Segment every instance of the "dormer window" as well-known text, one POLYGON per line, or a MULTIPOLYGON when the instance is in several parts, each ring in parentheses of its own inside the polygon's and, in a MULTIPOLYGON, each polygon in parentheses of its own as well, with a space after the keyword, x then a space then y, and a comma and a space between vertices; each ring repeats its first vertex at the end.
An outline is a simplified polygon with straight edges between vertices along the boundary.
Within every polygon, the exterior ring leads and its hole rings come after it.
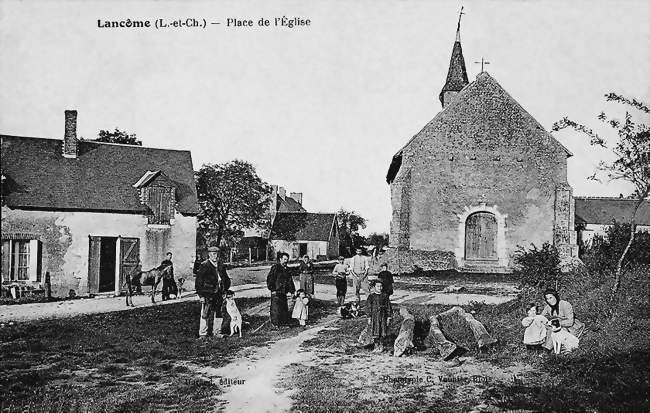
POLYGON ((165 174, 160 171, 147 171, 137 183, 133 186, 140 191, 140 202, 147 207, 147 212, 148 224, 153 225, 169 225, 173 224, 176 200, 175 196, 176 190, 176 186, 165 174))

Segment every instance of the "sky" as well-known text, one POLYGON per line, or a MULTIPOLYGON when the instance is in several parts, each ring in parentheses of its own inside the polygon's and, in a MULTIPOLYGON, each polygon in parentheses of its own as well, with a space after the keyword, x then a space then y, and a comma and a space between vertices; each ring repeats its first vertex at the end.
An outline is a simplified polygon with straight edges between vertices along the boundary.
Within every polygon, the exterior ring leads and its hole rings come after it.
MULTIPOLYGON (((195 171, 203 164, 241 159, 251 162, 264 181, 286 187, 287 192, 303 192, 303 206, 311 212, 333 212, 341 208, 358 211, 369 222, 365 232, 388 232, 391 215, 390 192, 385 177, 392 155, 441 110, 438 94, 445 83, 460 7, 465 6, 460 35, 470 81, 480 72, 481 57, 491 63, 484 68, 547 130, 565 115, 612 136, 611 129, 600 129, 596 116, 602 111, 621 117, 625 108, 618 104, 605 102, 603 95, 611 91, 650 102, 650 2, 646 1, 276 1, 134 1, 38 1, 26 2, 6 0, 0 2, 0 134, 62 139, 64 128, 64 109, 78 110, 78 135, 93 140, 100 129, 119 129, 134 133, 149 147, 191 150, 195 171), (128 28, 98 27, 98 21, 162 20, 167 23, 194 18, 206 27, 128 28), (311 25, 291 28, 273 25, 281 17, 309 19, 311 25), (253 20, 253 27, 228 26, 228 19, 253 20), (257 26, 259 19, 269 19, 270 27, 257 26)), ((586 180, 599 160, 612 159, 607 151, 590 147, 586 138, 566 130, 553 135, 575 155, 568 160, 568 179, 576 195, 616 196, 631 193, 630 187, 619 182, 601 183, 586 180)))

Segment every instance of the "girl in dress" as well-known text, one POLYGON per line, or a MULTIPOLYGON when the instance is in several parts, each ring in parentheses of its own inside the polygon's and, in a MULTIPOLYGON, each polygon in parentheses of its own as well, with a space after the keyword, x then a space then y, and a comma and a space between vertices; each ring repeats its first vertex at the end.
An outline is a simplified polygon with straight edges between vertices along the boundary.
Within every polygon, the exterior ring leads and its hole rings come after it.
POLYGON ((368 296, 367 303, 368 325, 368 331, 373 338, 375 343, 375 347, 374 352, 382 352, 384 347, 383 342, 388 334, 392 312, 392 308, 388 294, 382 291, 383 284, 375 279, 370 287, 375 291, 368 296))
POLYGON ((306 293, 303 289, 299 289, 296 293, 297 298, 293 310, 292 314, 292 318, 297 319, 300 325, 304 327, 308 319, 308 309, 309 299, 306 293))

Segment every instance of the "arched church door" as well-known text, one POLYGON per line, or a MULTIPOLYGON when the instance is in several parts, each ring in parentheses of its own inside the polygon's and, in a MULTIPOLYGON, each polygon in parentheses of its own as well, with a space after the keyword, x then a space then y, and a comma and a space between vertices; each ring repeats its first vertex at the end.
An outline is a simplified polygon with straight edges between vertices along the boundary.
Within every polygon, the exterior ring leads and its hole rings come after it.
POLYGON ((469 216, 466 221, 465 234, 465 259, 470 260, 498 260, 496 249, 497 237, 497 224, 495 216, 491 213, 487 212, 478 212, 469 216))

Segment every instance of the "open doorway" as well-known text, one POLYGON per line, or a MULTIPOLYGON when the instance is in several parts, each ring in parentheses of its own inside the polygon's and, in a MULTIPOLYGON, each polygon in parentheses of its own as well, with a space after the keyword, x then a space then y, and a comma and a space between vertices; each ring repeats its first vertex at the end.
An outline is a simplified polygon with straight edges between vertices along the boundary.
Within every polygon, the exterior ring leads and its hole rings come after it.
POLYGON ((125 277, 129 275, 138 264, 140 259, 139 238, 95 236, 89 236, 88 286, 90 294, 109 292, 113 292, 117 293, 123 289, 125 277))
POLYGON ((101 237, 99 272, 99 292, 110 292, 115 291, 115 274, 116 252, 116 247, 117 237, 101 237))
POLYGON ((304 256, 307 255, 308 248, 308 244, 306 243, 300 243, 299 246, 299 258, 304 256))

